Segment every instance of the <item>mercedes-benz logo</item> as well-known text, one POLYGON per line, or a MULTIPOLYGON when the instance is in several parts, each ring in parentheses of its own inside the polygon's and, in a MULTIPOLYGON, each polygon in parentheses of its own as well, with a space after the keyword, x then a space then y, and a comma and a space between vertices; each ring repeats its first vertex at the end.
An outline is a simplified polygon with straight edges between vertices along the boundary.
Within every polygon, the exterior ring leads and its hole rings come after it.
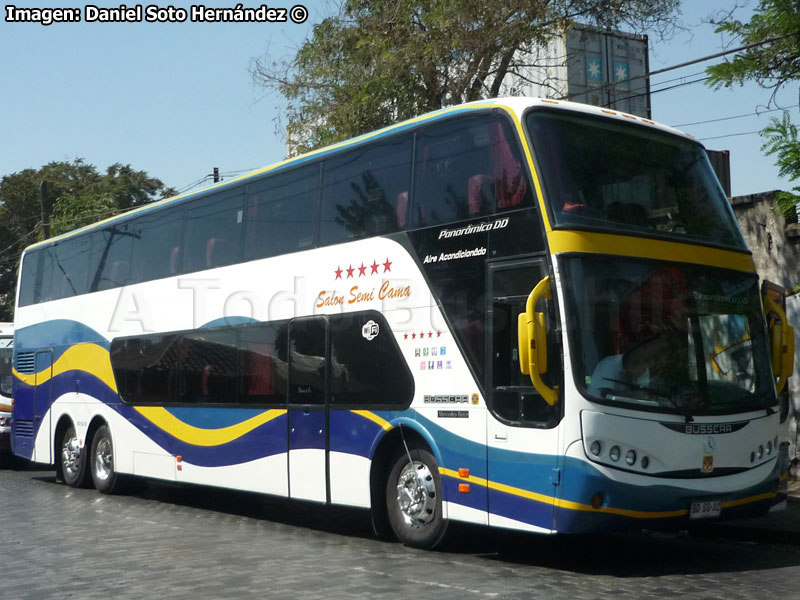
POLYGON ((715 447, 715 443, 713 437, 707 437, 703 444, 703 448, 706 455, 709 455, 713 453, 715 447))

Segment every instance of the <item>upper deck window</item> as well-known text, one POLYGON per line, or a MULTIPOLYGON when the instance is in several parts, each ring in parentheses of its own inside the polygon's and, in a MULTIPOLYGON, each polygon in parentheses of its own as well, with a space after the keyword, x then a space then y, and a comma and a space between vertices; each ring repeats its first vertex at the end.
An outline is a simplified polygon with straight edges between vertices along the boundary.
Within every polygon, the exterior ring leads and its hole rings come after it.
POLYGON ((449 119, 421 130, 417 135, 416 141, 414 175, 414 213, 410 221, 415 226, 426 226, 472 218, 518 208, 529 207, 532 203, 532 191, 519 147, 509 121, 496 115, 480 115, 458 119, 449 119))
POLYGON ((536 110, 529 113, 526 122, 533 144, 555 227, 609 230, 679 238, 742 250, 746 247, 729 203, 712 170, 704 149, 698 144, 674 135, 633 124, 572 113, 536 110))

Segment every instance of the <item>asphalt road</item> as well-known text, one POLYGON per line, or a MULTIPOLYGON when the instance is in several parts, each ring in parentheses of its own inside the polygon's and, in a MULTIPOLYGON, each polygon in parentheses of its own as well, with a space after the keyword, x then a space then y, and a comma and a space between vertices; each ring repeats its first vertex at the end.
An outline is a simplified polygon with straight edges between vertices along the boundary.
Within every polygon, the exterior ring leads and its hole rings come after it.
POLYGON ((655 533, 553 538, 458 528, 456 541, 448 551, 423 552, 373 538, 367 512, 288 502, 267 497, 206 488, 152 484, 144 490, 128 496, 104 496, 93 490, 75 490, 55 482, 54 472, 23 464, 0 470, 0 599, 81 598, 293 598, 384 598, 445 599, 498 598, 639 599, 651 598, 736 599, 800 597, 800 547, 655 533))

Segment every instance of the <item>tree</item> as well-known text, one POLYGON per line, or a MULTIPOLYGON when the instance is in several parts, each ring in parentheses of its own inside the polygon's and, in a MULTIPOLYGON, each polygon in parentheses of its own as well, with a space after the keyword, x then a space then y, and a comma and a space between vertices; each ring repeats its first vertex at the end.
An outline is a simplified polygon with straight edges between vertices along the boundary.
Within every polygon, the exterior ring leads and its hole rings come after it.
POLYGON ((0 320, 10 320, 13 314, 14 294, 21 252, 28 245, 42 239, 40 191, 41 182, 46 181, 51 207, 51 235, 58 235, 108 217, 127 209, 176 194, 175 190, 165 186, 159 179, 148 176, 146 172, 133 170, 130 165, 114 164, 102 174, 93 166, 78 159, 71 162, 52 162, 39 169, 28 169, 5 176, 0 181, 0 320))
POLYGON ((679 0, 494 0, 344 0, 339 14, 326 18, 314 27, 312 37, 303 44, 292 61, 276 62, 255 58, 250 69, 255 81, 270 90, 279 92, 289 101, 287 134, 300 152, 333 143, 442 107, 499 95, 508 75, 529 76, 530 67, 548 65, 530 63, 535 50, 576 22, 606 27, 628 26, 638 30, 669 31, 679 0))
MULTIPOLYGON (((772 90, 770 105, 774 103, 778 92, 785 86, 795 84, 800 78, 800 6, 796 0, 761 0, 750 21, 746 23, 736 20, 729 16, 718 24, 716 32, 730 34, 733 40, 749 47, 730 61, 708 67, 709 84, 716 89, 741 85, 748 81, 753 80, 766 89, 772 90)), ((797 130, 786 111, 781 118, 773 118, 761 134, 765 141, 761 148, 768 155, 776 155, 780 174, 794 181, 800 178, 800 142, 797 137, 797 130)), ((800 199, 800 186, 792 189, 798 193, 784 192, 778 196, 778 208, 788 217, 795 217, 796 205, 800 199)))

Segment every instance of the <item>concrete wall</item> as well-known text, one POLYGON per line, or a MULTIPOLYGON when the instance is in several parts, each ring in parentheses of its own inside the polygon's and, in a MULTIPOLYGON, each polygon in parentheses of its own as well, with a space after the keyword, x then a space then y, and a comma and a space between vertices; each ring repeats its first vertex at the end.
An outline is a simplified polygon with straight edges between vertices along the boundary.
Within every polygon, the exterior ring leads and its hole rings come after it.
MULTIPOLYGON (((753 254, 755 264, 760 277, 780 285, 790 290, 800 283, 800 225, 785 218, 774 210, 774 198, 777 192, 773 191, 752 195, 735 197, 730 199, 734 211, 747 244, 753 254)), ((787 297, 787 318, 796 329, 795 373, 788 381, 788 416, 781 429, 781 440, 790 442, 789 457, 796 464, 800 458, 800 342, 797 338, 800 333, 800 296, 787 297)))
POLYGON ((766 279, 789 289, 800 283, 800 224, 788 222, 782 215, 777 214, 773 208, 773 200, 777 191, 735 197, 730 200, 746 241, 753 254, 757 270, 762 279, 766 279))

